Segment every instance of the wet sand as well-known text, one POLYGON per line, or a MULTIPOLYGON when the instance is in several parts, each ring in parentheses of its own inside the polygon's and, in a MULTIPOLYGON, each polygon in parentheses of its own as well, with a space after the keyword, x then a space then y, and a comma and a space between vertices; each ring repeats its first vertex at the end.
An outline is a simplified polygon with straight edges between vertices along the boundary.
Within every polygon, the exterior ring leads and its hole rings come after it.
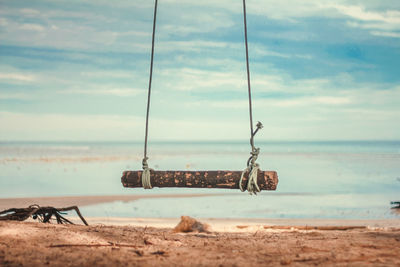
POLYGON ((112 202, 119 201, 127 202, 136 200, 144 198, 180 198, 191 197, 214 196, 223 195, 221 194, 148 194, 144 195, 108 195, 96 196, 72 196, 40 197, 11 198, 0 198, 0 210, 3 210, 11 208, 24 208, 30 205, 35 204, 42 206, 64 207, 71 206, 78 206, 78 207, 112 202))

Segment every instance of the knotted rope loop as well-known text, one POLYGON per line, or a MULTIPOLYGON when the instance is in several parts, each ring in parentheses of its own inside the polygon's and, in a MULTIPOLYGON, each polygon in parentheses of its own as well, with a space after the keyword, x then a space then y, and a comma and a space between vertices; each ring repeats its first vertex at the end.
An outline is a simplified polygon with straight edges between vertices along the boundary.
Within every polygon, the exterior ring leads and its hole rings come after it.
POLYGON ((260 152, 260 148, 257 148, 253 147, 251 153, 250 151, 251 156, 249 158, 247 162, 247 166, 254 166, 260 152))
POLYGON ((150 181, 151 175, 151 171, 154 169, 149 168, 147 163, 148 157, 144 157, 142 161, 142 166, 143 170, 142 177, 142 185, 144 189, 152 189, 151 180, 150 181))
POLYGON ((256 163, 256 161, 260 152, 260 148, 256 148, 254 145, 254 137, 258 131, 259 130, 263 128, 262 122, 258 122, 256 126, 256 130, 251 134, 250 142, 252 149, 250 153, 251 155, 247 162, 247 168, 242 172, 241 177, 239 183, 239 187, 242 192, 246 191, 246 190, 251 194, 256 194, 260 191, 259 187, 257 183, 257 179, 259 167, 259 164, 256 163), (242 183, 245 173, 249 173, 249 175, 246 189, 243 189, 242 183))
POLYGON ((258 157, 258 156, 260 149, 258 148, 253 148, 253 151, 251 152, 251 156, 248 161, 248 165, 246 169, 242 172, 241 177, 239 183, 239 187, 242 192, 246 191, 246 190, 251 194, 256 194, 261 191, 257 183, 258 172, 259 168, 259 164, 255 162, 258 157), (242 182, 244 177, 246 173, 249 173, 247 185, 246 189, 243 189, 242 182))

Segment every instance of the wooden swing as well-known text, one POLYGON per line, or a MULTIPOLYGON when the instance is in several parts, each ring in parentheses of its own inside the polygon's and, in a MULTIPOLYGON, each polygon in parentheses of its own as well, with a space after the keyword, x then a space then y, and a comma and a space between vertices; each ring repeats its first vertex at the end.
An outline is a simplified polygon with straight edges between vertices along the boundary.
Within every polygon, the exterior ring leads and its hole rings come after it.
POLYGON ((219 188, 247 190, 251 194, 255 194, 263 190, 276 190, 278 182, 277 172, 273 171, 263 171, 259 170, 259 166, 256 162, 260 149, 254 146, 254 135, 264 126, 259 122, 257 123, 256 130, 253 130, 252 107, 249 63, 247 33, 246 8, 245 0, 243 0, 243 6, 246 58, 249 104, 250 126, 251 135, 250 142, 251 148, 250 157, 247 162, 247 168, 243 171, 156 171, 148 167, 147 146, 149 113, 154 52, 155 31, 158 0, 155 0, 153 23, 152 44, 148 93, 145 132, 144 153, 144 157, 142 162, 143 170, 133 171, 124 171, 121 180, 123 186, 133 188, 142 187, 149 190, 153 187, 178 187, 201 188, 219 188))

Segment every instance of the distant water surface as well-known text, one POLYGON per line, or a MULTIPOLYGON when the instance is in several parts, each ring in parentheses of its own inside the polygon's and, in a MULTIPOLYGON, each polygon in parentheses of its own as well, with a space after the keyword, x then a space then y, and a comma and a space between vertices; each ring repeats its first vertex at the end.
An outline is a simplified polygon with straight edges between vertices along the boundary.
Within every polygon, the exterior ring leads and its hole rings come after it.
MULTIPOLYGON (((260 218, 376 218, 395 218, 400 217, 390 209, 389 201, 400 200, 400 141, 343 141, 339 142, 256 142, 262 150, 258 161, 264 170, 277 170, 280 179, 277 192, 263 192, 257 196, 253 196, 232 190, 156 188, 152 190, 134 189, 124 189, 119 181, 123 170, 140 169, 143 150, 143 143, 103 142, 0 142, 0 197, 137 194, 164 194, 211 193, 222 192, 222 196, 176 199, 172 198, 144 199, 127 203, 117 202, 81 208, 89 216, 154 217, 176 217, 182 215, 189 215, 201 217, 260 218)), ((155 169, 211 170, 215 169, 242 170, 245 166, 250 150, 248 143, 232 142, 155 142, 150 145, 150 165, 155 169)))

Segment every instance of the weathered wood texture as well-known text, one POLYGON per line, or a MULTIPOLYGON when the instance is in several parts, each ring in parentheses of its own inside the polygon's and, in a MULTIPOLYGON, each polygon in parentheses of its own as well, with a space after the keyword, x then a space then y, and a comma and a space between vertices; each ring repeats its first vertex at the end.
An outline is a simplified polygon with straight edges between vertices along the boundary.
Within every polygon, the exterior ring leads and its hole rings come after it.
MULTIPOLYGON (((151 183, 153 187, 178 187, 201 188, 216 188, 235 189, 239 189, 239 183, 242 171, 151 171, 151 183)), ((258 185, 261 190, 276 190, 278 182, 278 174, 274 171, 258 171, 258 175, 257 179, 258 185)), ((143 171, 124 171, 121 181, 124 187, 136 188, 137 187, 142 187, 141 175, 143 171)), ((246 188, 248 177, 248 172, 243 179, 243 188, 246 188)))

